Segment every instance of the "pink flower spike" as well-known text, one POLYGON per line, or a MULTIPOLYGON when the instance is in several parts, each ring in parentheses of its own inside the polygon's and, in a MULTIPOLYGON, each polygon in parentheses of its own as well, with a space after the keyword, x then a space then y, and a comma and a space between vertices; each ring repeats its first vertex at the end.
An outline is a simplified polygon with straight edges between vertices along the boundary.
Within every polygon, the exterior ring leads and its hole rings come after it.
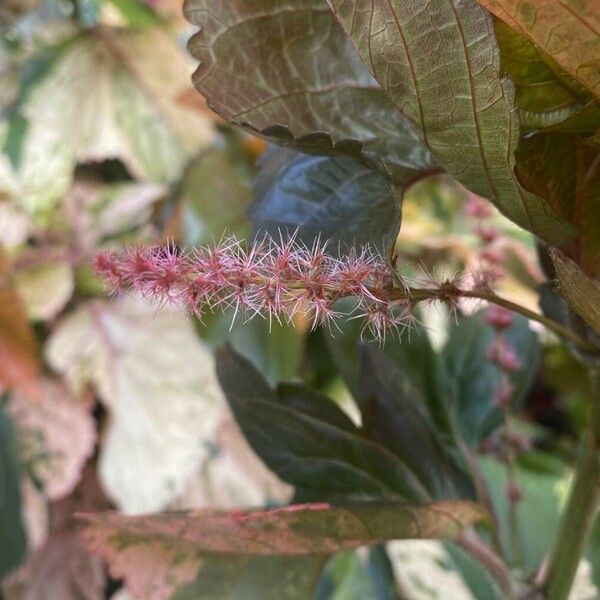
POLYGON ((500 235, 499 231, 492 227, 487 227, 483 225, 477 225, 474 230, 476 234, 485 244, 489 244, 495 241, 500 235))
POLYGON ((480 257, 493 265, 501 265, 504 261, 504 253, 500 249, 491 247, 487 247, 481 251, 480 257))
POLYGON ((510 482, 507 486, 505 491, 507 500, 512 504, 516 504, 521 501, 523 496, 521 488, 514 482, 510 482))
POLYGON ((503 381, 498 387, 495 391, 493 400, 494 404, 500 407, 506 407, 510 405, 514 392, 514 387, 509 381, 503 381))
POLYGON ((469 194, 469 197, 465 206, 465 213, 468 217, 480 219, 485 219, 489 218, 494 214, 488 202, 484 199, 474 194, 469 194))
POLYGON ((488 348, 487 353, 488 360, 498 365, 505 372, 510 373, 518 371, 522 365, 513 347, 507 342, 501 338, 497 338, 488 348))
POLYGON ((94 272, 98 277, 103 279, 109 289, 113 293, 122 289, 124 284, 124 276, 122 270, 120 258, 116 252, 108 250, 102 250, 95 255, 94 262, 94 272))
POLYGON ((495 329, 498 331, 502 331, 510 327, 513 322, 513 313, 509 310, 503 307, 494 305, 487 309, 485 315, 485 321, 495 329))

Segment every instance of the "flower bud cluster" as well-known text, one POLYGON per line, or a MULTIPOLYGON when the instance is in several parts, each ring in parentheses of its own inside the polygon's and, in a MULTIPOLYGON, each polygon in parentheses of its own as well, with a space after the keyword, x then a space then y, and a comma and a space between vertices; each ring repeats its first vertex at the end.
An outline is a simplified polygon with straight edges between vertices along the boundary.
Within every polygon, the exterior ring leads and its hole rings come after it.
POLYGON ((523 367, 515 349, 505 337, 505 331, 513 324, 513 316, 512 312, 500 306, 491 306, 486 310, 485 320, 493 328, 495 335, 487 350, 487 359, 499 369, 501 376, 500 381, 494 392, 493 400, 504 412, 504 424, 502 430, 503 457, 508 466, 508 479, 505 491, 507 499, 513 506, 522 500, 522 492, 514 477, 514 470, 512 464, 517 453, 523 451, 527 445, 527 441, 511 429, 509 417, 514 390, 514 386, 511 380, 511 376, 523 367))
POLYGON ((493 216, 493 211, 488 201, 473 194, 471 194, 465 206, 465 212, 466 216, 477 221, 474 230, 481 242, 481 246, 478 253, 478 258, 489 281, 493 282, 503 277, 504 273, 503 265, 505 258, 504 253, 500 244, 501 239, 501 235, 499 231, 488 223, 493 216))
POLYGON ((316 241, 310 248, 294 238, 277 240, 266 237, 248 247, 234 238, 227 238, 214 246, 183 252, 173 245, 158 247, 132 247, 120 252, 102 251, 95 257, 95 271, 113 291, 128 290, 163 303, 173 304, 199 316, 207 309, 212 311, 232 308, 235 315, 247 319, 260 315, 279 322, 292 320, 297 315, 310 318, 313 328, 321 324, 332 326, 338 317, 359 317, 364 319, 366 329, 377 339, 383 340, 387 332, 408 326, 413 318, 409 298, 390 298, 389 290, 398 287, 399 281, 393 269, 368 247, 339 258, 327 252, 327 244, 316 241), (334 305, 339 299, 350 296, 356 298, 350 313, 340 314, 334 305))

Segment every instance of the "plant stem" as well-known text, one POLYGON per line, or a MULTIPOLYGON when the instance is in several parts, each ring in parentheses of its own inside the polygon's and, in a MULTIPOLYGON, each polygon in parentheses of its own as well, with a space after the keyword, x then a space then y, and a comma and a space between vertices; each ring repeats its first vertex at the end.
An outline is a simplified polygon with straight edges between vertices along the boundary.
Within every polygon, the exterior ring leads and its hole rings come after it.
POLYGON ((548 600, 567 600, 597 512, 600 499, 600 385, 597 372, 591 371, 593 393, 591 413, 588 429, 584 438, 576 470, 575 478, 562 519, 549 564, 546 591, 548 600))
MULTIPOLYGON (((595 349, 589 343, 574 332, 568 328, 549 318, 511 301, 501 297, 490 291, 476 290, 465 290, 453 286, 446 294, 450 296, 479 299, 498 305, 520 314, 529 319, 540 323, 553 332, 558 335, 568 339, 577 345, 580 349, 589 351, 595 349)), ((440 296, 440 289, 432 288, 408 288, 407 290, 399 289, 393 289, 391 296, 392 299, 409 298, 416 302, 426 300, 444 300, 440 296)))
POLYGON ((514 582, 510 571, 503 559, 484 543, 475 530, 471 529, 464 532, 455 540, 457 544, 470 554, 484 566, 495 580, 507 598, 513 597, 514 589, 514 582))

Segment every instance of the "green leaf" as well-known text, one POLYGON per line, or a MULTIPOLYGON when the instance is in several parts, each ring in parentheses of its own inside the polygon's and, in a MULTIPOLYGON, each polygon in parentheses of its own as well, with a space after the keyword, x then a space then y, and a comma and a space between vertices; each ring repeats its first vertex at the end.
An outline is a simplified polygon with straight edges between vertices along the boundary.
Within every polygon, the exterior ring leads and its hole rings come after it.
POLYGON ((552 215, 550 207, 542 200, 521 188, 513 173, 515 151, 519 134, 519 122, 513 101, 514 89, 509 79, 500 74, 500 53, 495 39, 492 17, 473 0, 372 0, 370 10, 364 10, 360 0, 329 0, 332 9, 354 43, 368 67, 385 89, 398 109, 404 113, 421 133, 436 157, 451 175, 474 192, 489 199, 508 217, 521 226, 552 242, 564 241, 569 235, 569 227, 552 215))
POLYGON ((426 402, 409 378, 405 377, 404 373, 384 352, 365 344, 362 349, 360 392, 363 417, 363 428, 369 437, 401 458, 434 498, 467 497, 475 496, 472 485, 464 470, 459 467, 450 453, 442 444, 428 413, 426 402))
POLYGON ((19 565, 25 557, 27 543, 25 531, 21 516, 21 501, 19 463, 17 455, 16 442, 11 422, 0 404, 0 541, 0 579, 7 573, 19 565))
POLYGON ((302 332, 291 324, 270 323, 265 319, 253 319, 247 323, 238 319, 234 320, 234 310, 231 309, 224 313, 210 313, 203 316, 197 327, 199 334, 214 348, 227 343, 237 352, 248 360, 272 386, 279 381, 292 379, 297 376, 304 353, 305 337, 302 332))
POLYGON ((600 284, 586 275, 574 262, 558 253, 553 251, 552 255, 558 282, 558 290, 560 294, 577 314, 594 330, 596 334, 600 335, 600 284))
MULTIPOLYGON (((494 337, 494 332, 484 321, 482 311, 474 316, 461 318, 456 326, 451 328, 449 339, 441 354, 448 373, 447 394, 452 420, 457 431, 470 446, 475 446, 493 432, 502 421, 502 411, 493 401, 494 393, 500 383, 501 375, 500 370, 487 359, 486 352, 494 337)), ((505 334, 507 342, 514 348, 521 363, 521 368, 510 378, 515 387, 513 401, 516 406, 524 399, 536 374, 540 351, 536 334, 529 329, 527 320, 519 315, 513 315, 513 323, 505 334)))
POLYGON ((413 126, 397 111, 381 88, 364 66, 350 42, 332 16, 324 0, 277 0, 249 3, 245 0, 218 2, 211 0, 185 0, 185 15, 201 29, 190 41, 189 50, 201 63, 194 77, 195 86, 207 98, 210 107, 232 124, 242 126, 280 144, 319 154, 340 154, 363 159, 402 179, 412 172, 433 167, 435 162, 413 126))
POLYGON ((448 501, 433 504, 417 505, 394 503, 364 503, 333 506, 326 504, 297 505, 279 509, 246 513, 210 511, 162 514, 131 517, 116 512, 82 516, 88 522, 83 535, 92 550, 99 553, 108 561, 113 577, 125 579, 129 591, 137 597, 159 600, 169 597, 177 600, 202 598, 220 600, 224 598, 267 600, 274 599, 304 600, 312 597, 321 568, 328 556, 335 552, 378 543, 387 539, 454 538, 465 528, 485 518, 485 510, 471 502, 448 501))
POLYGON ((479 561, 465 551, 458 545, 450 543, 445 543, 444 547, 454 567, 472 593, 475 599, 498 600, 503 600, 503 594, 488 572, 479 561))
POLYGON ((400 197, 390 185, 389 180, 353 159, 344 157, 318 157, 283 151, 285 158, 281 157, 281 151, 271 151, 267 157, 258 178, 256 202, 250 207, 249 214, 254 226, 258 232, 265 231, 276 237, 281 233, 293 234, 296 230, 300 239, 310 246, 318 236, 325 240, 331 240, 331 250, 336 251, 339 243, 342 252, 355 246, 369 245, 378 249, 385 257, 394 245, 400 226, 400 197))
POLYGON ((217 368, 220 381, 237 421, 253 449, 279 477, 297 487, 298 497, 304 500, 356 497, 402 497, 408 500, 472 497, 473 491, 471 484, 452 453, 442 444, 427 411, 427 406, 419 392, 386 355, 365 348, 363 355, 359 399, 362 415, 362 428, 358 427, 328 398, 300 384, 281 384, 274 392, 248 363, 229 349, 219 352, 217 368))
MULTIPOLYGON (((558 476, 534 471, 517 465, 515 472, 515 479, 522 492, 522 499, 517 506, 517 520, 522 556, 522 567, 525 573, 532 573, 546 556, 553 543, 558 526, 560 514, 560 502, 567 485, 566 480, 558 476)), ((512 554, 510 538, 510 507, 506 497, 507 476, 506 466, 493 459, 483 458, 480 463, 492 500, 495 512, 500 524, 499 533, 505 556, 508 557, 509 564, 514 564, 516 557, 512 554)))
POLYGON ((582 108, 593 96, 565 74, 559 78, 556 65, 551 65, 551 59, 527 38, 500 20, 496 20, 495 29, 501 52, 501 69, 510 75, 515 87, 515 103, 521 109, 522 125, 533 127, 546 126, 561 122, 582 108))
POLYGON ((194 582, 181 587, 171 596, 170 600, 226 600, 308 600, 313 594, 326 558, 318 556, 268 556, 240 557, 202 556, 202 563, 194 582))
POLYGON ((391 498, 422 501, 431 497, 428 491, 406 464, 388 448, 368 438, 364 431, 350 424, 340 411, 334 418, 335 406, 319 409, 324 402, 312 392, 306 394, 302 403, 291 399, 288 389, 273 391, 249 362, 228 348, 218 351, 217 372, 220 382, 237 422, 251 446, 268 467, 282 479, 300 489, 304 498, 332 499, 351 498, 391 498))
MULTIPOLYGON (((389 336, 383 347, 386 354, 394 361, 396 368, 401 370, 404 378, 411 383, 414 390, 427 406, 430 416, 438 431, 450 438, 452 437, 452 428, 449 420, 446 394, 447 376, 444 365, 437 353, 433 350, 425 328, 417 324, 411 331, 409 336, 405 335, 400 339, 389 336)), ((341 330, 335 337, 327 336, 328 347, 338 370, 360 406, 362 400, 359 391, 360 370, 359 365, 359 349, 361 345, 361 325, 356 319, 339 323, 341 330)))
POLYGON ((244 213, 252 199, 252 181, 253 171, 249 157, 242 145, 242 139, 231 131, 220 136, 212 147, 200 153, 187 167, 182 181, 180 194, 183 198, 182 239, 187 245, 197 245, 210 243, 219 238, 225 231, 240 238, 246 237, 249 231, 249 224, 244 213))
POLYGON ((169 183, 179 178, 186 163, 199 149, 211 141, 213 130, 209 118, 184 106, 179 99, 189 89, 187 56, 162 27, 151 27, 139 31, 107 29, 84 33, 64 44, 40 66, 41 74, 35 77, 19 107, 19 115, 28 122, 22 140, 13 151, 18 162, 17 172, 22 188, 19 200, 31 213, 43 219, 54 209, 72 184, 74 169, 77 163, 118 158, 132 176, 156 183, 169 183))
POLYGON ((133 28, 141 28, 156 25, 159 21, 157 17, 147 5, 136 0, 106 0, 114 5, 127 21, 129 26, 133 28))
POLYGON ((517 152, 517 175, 525 187, 547 199, 557 213, 578 228, 578 235, 560 250, 575 261, 592 277, 600 277, 600 205, 597 201, 600 191, 600 149, 586 144, 580 136, 561 133, 540 133, 522 141, 517 152))
POLYGON ((477 0, 498 17, 527 37, 547 54, 568 74, 600 99, 600 36, 598 32, 600 28, 600 6, 596 0, 565 0, 557 2, 549 2, 545 0, 477 0))
POLYGON ((391 565, 384 545, 371 547, 367 555, 356 551, 348 551, 337 554, 328 563, 321 577, 314 600, 363 600, 367 598, 371 600, 392 600, 397 598, 395 591, 396 584, 391 565))

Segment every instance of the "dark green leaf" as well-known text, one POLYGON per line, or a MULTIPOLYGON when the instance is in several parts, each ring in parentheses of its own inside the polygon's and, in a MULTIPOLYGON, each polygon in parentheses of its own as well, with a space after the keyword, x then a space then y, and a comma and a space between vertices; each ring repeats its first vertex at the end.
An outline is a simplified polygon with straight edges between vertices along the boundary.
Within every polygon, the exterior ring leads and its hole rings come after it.
POLYGON ((201 566, 193 583, 182 586, 171 596, 170 600, 268 600, 306 600, 312 597, 325 560, 323 556, 253 556, 225 557, 216 555, 203 557, 201 566))
POLYGON ((299 384, 285 384, 273 392, 245 360, 228 350, 221 351, 218 360, 218 376, 237 421, 252 447, 268 466, 283 479, 296 486, 302 500, 341 498, 348 496, 423 498, 436 499, 470 497, 474 494, 470 482, 453 455, 441 442, 429 416, 427 404, 420 392, 384 353, 365 348, 359 396, 364 426, 358 428, 327 398, 299 384))
POLYGON ((251 364, 228 348, 218 352, 217 371, 220 382, 238 424, 255 452, 279 477, 302 490, 305 498, 346 498, 350 497, 399 498, 407 500, 424 500, 431 497, 428 491, 402 460, 387 448, 369 439, 360 429, 353 427, 340 415, 332 418, 333 404, 325 410, 318 411, 322 400, 314 401, 314 394, 307 393, 302 403, 287 401, 283 400, 267 384, 251 364))
POLYGON ((27 543, 21 515, 20 479, 17 452, 14 434, 11 422, 0 404, 0 579, 8 572, 19 565, 25 556, 27 543))
POLYGON ((445 543, 444 547, 456 570, 472 593, 475 599, 496 600, 503 600, 504 596, 487 570, 483 567, 481 563, 457 545, 450 543, 445 543))
MULTIPOLYGON (((425 327, 417 325, 409 333, 401 338, 389 337, 382 348, 402 372, 404 378, 411 383, 419 397, 427 406, 431 418, 439 433, 451 439, 453 431, 449 419, 446 393, 447 377, 445 366, 431 346, 425 327)), ((337 368, 362 409, 359 387, 359 348, 361 344, 361 325, 356 319, 338 324, 342 330, 333 337, 327 336, 328 347, 337 368)))
POLYGON ((453 457, 442 444, 427 410, 427 404, 420 391, 398 366, 381 350, 365 345, 362 350, 360 393, 363 416, 363 427, 369 437, 401 458, 429 492, 433 498, 470 497, 474 495, 473 488, 466 474, 456 463, 453 457))
POLYGON ((189 46, 192 53, 201 63, 194 77, 195 85, 208 100, 210 106, 232 124, 246 127, 280 144, 319 154, 339 154, 361 158, 402 179, 412 172, 432 167, 435 163, 414 127, 397 111, 379 85, 367 70, 327 7, 326 0, 271 0, 267 2, 186 0, 185 11, 187 18, 202 29, 192 39, 189 46))
MULTIPOLYGON (((461 318, 457 326, 451 328, 449 340, 441 353, 449 376, 447 387, 448 402, 455 428, 470 446, 475 446, 493 432, 502 421, 502 411, 493 401, 494 393, 500 383, 501 375, 500 370, 487 359, 486 352, 494 337, 494 332, 484 321, 482 312, 473 316, 461 318)), ((521 363, 521 368, 510 378, 515 387, 513 402, 517 405, 523 400, 537 372, 540 351, 536 334, 529 329, 528 321, 519 315, 514 315, 514 322, 505 335, 506 339, 514 348, 521 363)))
POLYGON ((212 347, 218 347, 226 342, 230 344, 234 350, 246 358, 263 376, 272 386, 282 380, 288 380, 297 376, 301 363, 305 342, 303 333, 297 328, 291 325, 274 322, 270 323, 266 319, 255 318, 248 322, 244 322, 239 319, 234 320, 234 310, 229 310, 223 314, 217 313, 210 313, 203 315, 202 322, 197 324, 199 333, 212 347))
POLYGON ((385 550, 385 545, 371 547, 367 555, 354 551, 348 551, 335 555, 327 565, 323 573, 314 600, 395 600, 395 581, 390 562, 385 550))
POLYGON ((227 232, 243 239, 249 234, 249 224, 245 215, 246 210, 252 199, 252 182, 253 172, 249 158, 242 145, 241 140, 236 134, 230 132, 219 137, 217 142, 214 146, 203 152, 190 163, 185 172, 180 191, 184 201, 182 218, 183 240, 187 245, 195 245, 211 243, 227 232))
POLYGON ((334 158, 310 156, 283 151, 285 158, 281 159, 281 152, 272 151, 267 158, 258 181, 256 202, 251 206, 249 214, 257 231, 266 231, 277 238, 279 232, 290 234, 297 231, 298 237, 310 246, 316 237, 331 241, 330 249, 336 251, 339 243, 342 251, 353 246, 369 244, 385 255, 394 244, 400 225, 400 195, 395 193, 387 179, 351 158, 339 157, 334 158))
POLYGON ((397 108, 405 114, 422 134, 433 153, 450 174, 474 192, 489 199, 508 217, 523 227, 552 242, 564 241, 569 235, 569 227, 553 215, 549 206, 541 199, 521 188, 513 173, 514 157, 519 135, 519 124, 513 100, 514 88, 509 79, 500 73, 500 58, 491 15, 473 0, 372 0, 368 11, 361 0, 328 0, 331 6, 369 68, 388 93, 397 108))

